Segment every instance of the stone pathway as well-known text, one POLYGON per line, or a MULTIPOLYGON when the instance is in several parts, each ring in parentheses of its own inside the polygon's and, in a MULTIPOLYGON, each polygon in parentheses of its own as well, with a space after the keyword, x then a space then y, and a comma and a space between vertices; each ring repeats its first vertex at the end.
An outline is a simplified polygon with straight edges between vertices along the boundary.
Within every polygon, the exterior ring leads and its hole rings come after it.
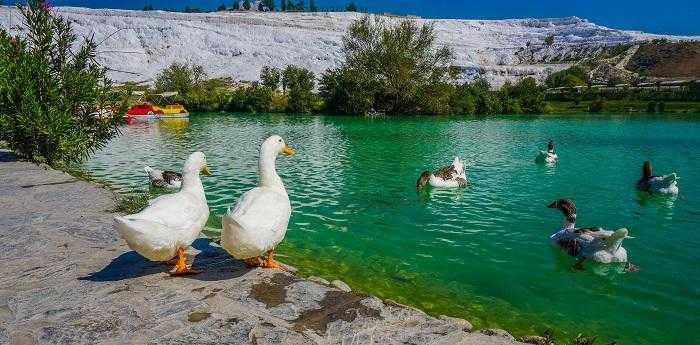
POLYGON ((419 311, 356 292, 344 292, 320 279, 308 280, 275 270, 249 269, 206 239, 198 239, 188 253, 202 273, 194 276, 173 278, 166 274, 168 267, 163 264, 148 262, 127 247, 112 228, 113 196, 110 191, 61 172, 14 160, 10 153, 0 151, 0 250, 2 261, 0 268, 0 344, 257 344, 454 344, 493 345, 520 344, 504 331, 470 332, 472 326, 464 320, 445 317, 433 318, 419 311))

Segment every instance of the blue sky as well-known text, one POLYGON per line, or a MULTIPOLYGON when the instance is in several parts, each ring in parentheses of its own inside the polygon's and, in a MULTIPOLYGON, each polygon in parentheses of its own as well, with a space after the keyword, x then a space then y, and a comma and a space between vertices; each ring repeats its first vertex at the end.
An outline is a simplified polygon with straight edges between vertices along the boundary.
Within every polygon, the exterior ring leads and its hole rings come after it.
MULTIPOLYGON (((615 28, 639 30, 656 33, 700 35, 700 0, 598 0, 576 1, 548 0, 455 1, 437 0, 430 1, 408 0, 377 0, 373 1, 357 0, 357 4, 374 12, 389 12, 401 14, 415 14, 423 17, 440 18, 499 19, 507 18, 578 16, 599 24, 615 28)), ((221 4, 222 0, 52 0, 53 5, 63 5, 116 8, 141 9, 146 4, 151 4, 157 8, 168 7, 184 8, 185 6, 205 8, 214 8, 221 4)), ((315 0, 318 6, 345 6, 349 0, 315 0)), ((228 6, 234 0, 223 0, 228 6)), ((278 5, 281 0, 274 0, 278 5)))

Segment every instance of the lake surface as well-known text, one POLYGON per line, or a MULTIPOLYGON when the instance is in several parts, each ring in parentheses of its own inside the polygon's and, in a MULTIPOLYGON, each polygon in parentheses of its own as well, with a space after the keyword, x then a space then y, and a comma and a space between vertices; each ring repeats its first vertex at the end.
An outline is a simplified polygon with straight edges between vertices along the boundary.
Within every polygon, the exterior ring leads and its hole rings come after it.
POLYGON ((518 335, 539 333, 551 326, 561 339, 574 337, 578 333, 599 335, 599 342, 617 340, 619 344, 687 344, 696 342, 700 318, 700 208, 700 116, 573 116, 454 118, 419 117, 376 119, 341 117, 269 115, 193 114, 189 122, 161 122, 129 127, 85 164, 89 171, 124 192, 149 191, 143 165, 180 170, 185 157, 195 149, 205 152, 214 175, 203 179, 211 211, 210 226, 220 227, 220 216, 242 193, 256 185, 258 145, 269 135, 280 134, 297 150, 296 156, 278 158, 278 170, 290 194, 293 210, 287 237, 279 249, 280 259, 300 268, 303 274, 346 280, 354 288, 422 308, 429 312, 465 317, 479 327, 502 327, 518 335), (563 223, 560 212, 545 207, 551 200, 569 196, 577 203, 579 225, 629 229, 632 237, 624 242, 631 260, 641 271, 625 274, 619 265, 587 265, 584 272, 571 271, 574 260, 549 247, 548 236, 563 223), (469 187, 459 190, 431 190, 417 195, 414 184, 421 171, 450 164, 456 154, 468 161, 469 187), (678 172, 680 195, 676 198, 649 198, 636 194, 634 187, 644 160, 653 160, 656 174, 678 172), (555 140, 560 161, 555 167, 535 165, 534 157, 550 137, 555 140))

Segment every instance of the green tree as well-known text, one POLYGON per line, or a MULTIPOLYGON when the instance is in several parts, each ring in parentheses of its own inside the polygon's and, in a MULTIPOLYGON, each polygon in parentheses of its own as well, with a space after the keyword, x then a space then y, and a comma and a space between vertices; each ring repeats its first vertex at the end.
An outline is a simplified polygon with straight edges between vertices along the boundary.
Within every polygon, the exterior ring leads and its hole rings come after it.
POLYGON ((219 5, 217 9, 217 11, 221 12, 222 11, 226 11, 226 9, 227 9, 225 4, 223 3, 219 5))
POLYGON ((275 90, 279 87, 281 74, 278 68, 268 66, 264 66, 261 71, 260 79, 263 86, 270 88, 271 90, 275 90))
POLYGON ((283 11, 287 11, 288 9, 288 5, 287 0, 281 0, 281 6, 280 10, 283 11))
POLYGON ((46 1, 29 0, 26 7, 19 7, 26 27, 22 36, 13 36, 0 28, 0 140, 6 141, 11 149, 19 155, 37 162, 45 162, 51 165, 79 162, 97 149, 102 148, 117 132, 117 116, 104 122, 91 115, 97 106, 105 106, 111 82, 106 78, 105 69, 94 61, 97 45, 91 37, 85 37, 82 43, 78 43, 78 38, 72 31, 71 22, 51 12, 46 1))
POLYGON ((312 111, 314 98, 313 91, 315 84, 314 80, 315 80, 314 74, 309 70, 298 66, 288 65, 282 73, 283 84, 287 85, 289 92, 288 111, 294 113, 308 113, 312 111))
POLYGON ((322 76, 320 83, 319 89, 321 97, 325 100, 325 111, 330 113, 347 115, 358 114, 366 114, 374 109, 374 94, 373 90, 377 87, 376 81, 364 74, 347 67, 326 71, 322 76))
POLYGON ((520 80, 517 84, 512 87, 512 93, 509 98, 513 98, 517 99, 520 106, 521 112, 533 114, 534 113, 544 113, 546 106, 544 91, 537 83, 533 77, 527 77, 520 80))
POLYGON ((346 10, 348 12, 357 12, 358 10, 358 9, 354 1, 352 1, 347 5, 346 10))
POLYGON ((145 5, 143 9, 143 11, 153 11, 154 9, 154 7, 153 6, 149 4, 150 5, 145 5))
POLYGON ((251 4, 250 0, 245 0, 243 3, 243 8, 246 10, 250 10, 251 8, 251 4))
MULTIPOLYGON (((392 26, 382 19, 366 16, 352 23, 343 39, 343 51, 346 61, 338 68, 346 70, 334 75, 337 77, 347 77, 349 71, 364 75, 362 81, 374 86, 371 92, 375 110, 392 114, 403 114, 426 113, 426 106, 430 101, 422 97, 435 97, 446 99, 442 96, 434 93, 445 88, 435 88, 434 84, 453 81, 454 77, 450 67, 453 57, 451 50, 446 47, 436 47, 434 29, 431 25, 418 26, 414 21, 406 20, 392 26)), ((348 105, 329 104, 328 109, 353 109, 348 105)), ((334 85, 323 86, 324 80, 333 82, 334 78, 322 79, 321 89, 332 90, 334 85)), ((349 96, 325 99, 329 102, 360 97, 349 96)), ((337 95, 337 92, 325 92, 326 95, 337 95)), ((347 85, 356 85, 352 82, 347 85)))
POLYGON ((275 5, 274 0, 263 0, 262 3, 265 7, 267 7, 270 11, 274 11, 275 9, 275 5))
POLYGON ((554 43, 554 35, 550 34, 551 35, 546 36, 544 40, 544 42, 546 46, 551 47, 554 43))
POLYGON ((314 0, 310 0, 309 3, 309 9, 308 7, 309 12, 317 12, 318 10, 317 5, 316 7, 315 2, 314 0))
POLYGON ((162 70, 155 80, 155 86, 157 91, 162 92, 167 92, 174 91, 178 92, 181 97, 186 97, 193 87, 204 80, 206 74, 203 67, 198 65, 191 66, 183 63, 174 63, 162 70))

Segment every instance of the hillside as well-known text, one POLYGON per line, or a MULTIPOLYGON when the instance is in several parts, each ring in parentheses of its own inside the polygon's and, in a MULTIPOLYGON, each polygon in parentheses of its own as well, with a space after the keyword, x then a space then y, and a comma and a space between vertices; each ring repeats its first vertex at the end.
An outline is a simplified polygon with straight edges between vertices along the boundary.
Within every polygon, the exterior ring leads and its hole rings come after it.
MULTIPOLYGON (((361 15, 354 13, 263 13, 249 12, 189 13, 151 12, 58 7, 56 11, 71 20, 77 33, 84 35, 94 35, 97 41, 103 41, 99 49, 98 60, 110 69, 110 76, 117 81, 149 81, 163 68, 175 61, 202 64, 211 77, 231 76, 241 80, 257 80, 261 67, 267 65, 282 67, 289 64, 301 65, 319 74, 342 61, 342 37, 347 27, 361 15)), ((600 52, 603 48, 646 40, 666 38, 672 40, 693 38, 665 36, 606 28, 576 17, 548 19, 473 20, 417 19, 420 23, 429 23, 435 26, 439 43, 453 47, 456 57, 455 65, 460 67, 464 80, 480 73, 495 84, 529 75, 542 78, 551 71, 562 69, 577 60, 600 52), (553 45, 544 45, 547 36, 553 36, 553 45)), ((0 27, 16 32, 22 29, 19 13, 13 8, 0 6, 0 27)))

